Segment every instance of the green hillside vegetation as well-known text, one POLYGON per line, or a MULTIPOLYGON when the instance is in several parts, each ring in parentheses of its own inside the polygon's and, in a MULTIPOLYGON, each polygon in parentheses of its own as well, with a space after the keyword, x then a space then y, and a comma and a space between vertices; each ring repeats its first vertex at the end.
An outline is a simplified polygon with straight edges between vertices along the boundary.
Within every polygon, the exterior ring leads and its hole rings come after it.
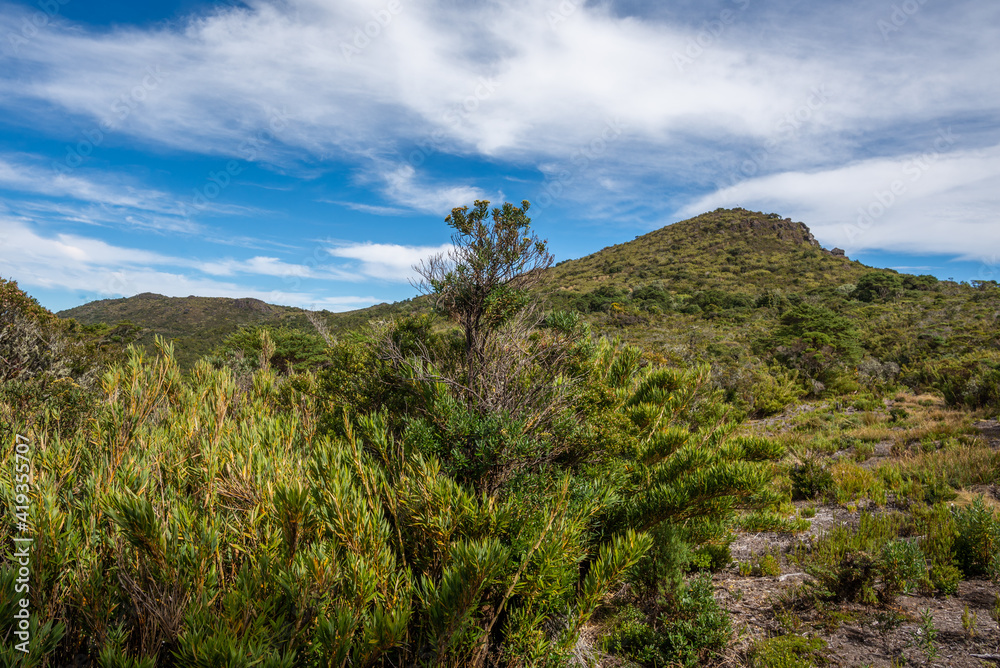
POLYGON ((75 320, 83 325, 129 323, 141 330, 137 342, 152 352, 156 337, 162 337, 174 344, 178 363, 185 369, 190 369, 198 359, 214 351, 228 337, 242 328, 261 326, 296 329, 316 333, 313 318, 333 334, 359 327, 371 319, 409 313, 415 308, 412 299, 394 304, 382 304, 360 310, 334 314, 327 311, 310 312, 304 309, 270 304, 251 298, 167 297, 150 292, 127 298, 99 300, 57 313, 60 318, 75 320))
MULTIPOLYGON (((479 202, 449 215, 456 251, 421 265, 422 297, 345 314, 313 314, 250 300, 170 299, 153 295, 96 302, 55 318, 10 281, 0 282, 0 423, 3 427, 0 486, 9 510, 0 526, 0 653, 6 665, 140 666, 747 666, 821 665, 828 660, 824 638, 851 619, 878 628, 884 643, 909 621, 896 610, 900 594, 945 597, 1000 584, 1000 521, 990 500, 1000 471, 1000 389, 1000 286, 992 282, 961 284, 873 269, 820 249, 802 223, 740 209, 715 211, 551 269, 548 248, 531 229, 527 202, 491 209, 479 202), (803 571, 810 578, 754 610, 768 619, 766 633, 733 649, 743 623, 734 617, 735 587, 803 571), (31 653, 15 651, 17 511, 26 504, 32 539, 31 653), (789 537, 735 564, 732 552, 749 536, 789 537), (845 519, 801 539, 820 509, 845 519), (21 478, 16 443, 29 443, 31 477, 21 478)), ((932 619, 889 658, 935 650, 932 619)), ((976 596, 961 655, 983 651, 974 614, 990 615, 976 596)))
MULTIPOLYGON (((495 236, 466 258, 470 271, 450 272, 434 285, 436 295, 462 295, 455 312, 487 314, 464 343, 460 331, 434 329, 424 317, 371 324, 333 344, 321 373, 273 365, 278 346, 265 329, 241 344, 261 343, 255 370, 198 362, 186 377, 161 338, 155 357, 135 348, 99 376, 83 428, 60 435, 43 413, 2 402, 0 417, 11 426, 0 479, 10 505, 29 505, 32 538, 31 653, 21 658, 14 646, 16 564, 8 556, 0 567, 3 655, 7 663, 56 666, 82 654, 102 665, 264 666, 423 665, 429 666, 568 665, 578 651, 581 633, 613 590, 628 581, 648 615, 688 621, 689 631, 653 631, 666 658, 690 666, 723 648, 732 631, 703 580, 686 581, 685 572, 724 563, 729 532, 736 521, 774 524, 780 498, 768 489, 780 448, 763 438, 736 434, 739 424, 708 384, 707 369, 676 370, 643 363, 640 350, 594 336, 572 316, 533 320, 526 289, 506 285, 499 300, 487 287, 517 266, 517 254, 494 254, 495 236), (15 441, 29 444, 32 496, 15 493, 15 441)), ((503 209, 486 228, 528 236, 528 222, 503 209)), ((10 519, 1 525, 6 550, 18 529, 10 519)))
MULTIPOLYGON (((536 291, 547 309, 579 312, 601 335, 616 336, 643 349, 649 359, 676 366, 711 363, 714 383, 745 411, 758 415, 774 414, 799 399, 871 391, 897 379, 915 392, 937 391, 955 405, 983 406, 997 403, 995 375, 1000 373, 1000 291, 994 281, 963 284, 871 268, 820 248, 805 225, 773 214, 720 209, 548 269, 536 291), (816 323, 822 327, 790 336, 788 319, 807 307, 827 314, 816 323)), ((59 314, 86 325, 126 323, 141 330, 138 342, 149 350, 156 335, 172 340, 181 369, 190 369, 201 356, 222 351, 223 342, 243 328, 293 329, 338 338, 370 321, 433 312, 426 297, 336 314, 269 305, 254 299, 170 298, 147 294, 125 299, 97 301, 59 314)))
POLYGON ((804 225, 770 214, 724 209, 678 223, 586 257, 556 265, 546 277, 548 303, 554 308, 572 309, 584 315, 601 334, 618 335, 642 347, 648 356, 675 365, 711 363, 716 384, 746 410, 761 415, 777 412, 799 398, 868 392, 898 380, 915 392, 938 391, 954 404, 976 407, 998 404, 991 394, 1000 359, 1000 290, 994 280, 965 284, 871 268, 821 249, 804 225))

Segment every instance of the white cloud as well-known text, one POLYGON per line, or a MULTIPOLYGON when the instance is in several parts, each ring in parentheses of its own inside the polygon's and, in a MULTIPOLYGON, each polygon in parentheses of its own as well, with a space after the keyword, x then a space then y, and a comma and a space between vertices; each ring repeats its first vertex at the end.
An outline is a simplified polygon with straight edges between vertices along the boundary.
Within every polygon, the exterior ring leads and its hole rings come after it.
MULTIPOLYGON (((190 265, 207 274, 217 276, 229 276, 241 274, 287 278, 357 281, 362 279, 356 274, 328 266, 320 266, 317 262, 311 265, 287 263, 277 258, 261 256, 256 256, 248 259, 240 260, 229 258, 204 262, 190 262, 190 265)), ((189 264, 184 260, 178 260, 178 264, 189 264)))
MULTIPOLYGON (((570 13, 544 0, 460 4, 442 2, 410 3, 356 53, 345 56, 345 48, 384 5, 363 0, 332 3, 298 0, 276 3, 254 0, 248 9, 220 9, 179 27, 125 28, 99 32, 49 26, 18 54, 36 70, 30 83, 13 76, 0 79, 8 108, 42 101, 114 126, 108 136, 125 134, 190 150, 244 156, 249 152, 280 160, 289 146, 320 156, 392 151, 402 143, 435 137, 440 151, 563 157, 591 141, 606 121, 618 118, 655 151, 735 137, 762 140, 777 134, 777 120, 797 111, 815 86, 825 85, 831 94, 822 114, 813 117, 816 147, 826 145, 839 131, 873 129, 904 136, 904 124, 960 112, 997 109, 1000 89, 982 85, 999 66, 997 8, 968 1, 944 9, 925 6, 894 43, 884 41, 876 25, 885 8, 854 3, 825 7, 825 17, 784 15, 774 38, 784 49, 759 41, 761 17, 741 2, 726 6, 733 12, 716 37, 702 35, 700 21, 690 25, 615 15, 607 5, 574 3, 570 13), (815 22, 851 27, 851 49, 843 49, 842 31, 817 32, 815 22), (564 21, 550 22, 553 11, 566 13, 564 21), (921 48, 901 51, 898 46, 917 43, 921 48), (807 49, 799 31, 810 33, 807 49)), ((704 20, 717 20, 721 12, 706 8, 704 20)))
MULTIPOLYGON (((391 202, 415 211, 439 214, 484 195, 471 181, 432 173, 430 156, 441 153, 535 169, 560 183, 562 203, 579 202, 586 215, 646 215, 646 222, 762 151, 755 178, 703 198, 687 211, 710 201, 760 202, 807 221, 833 243, 903 249, 936 248, 971 254, 981 247, 996 203, 992 191, 973 171, 974 157, 941 161, 872 227, 852 241, 834 237, 870 199, 870 184, 892 174, 901 160, 933 139, 933 128, 954 123, 967 129, 952 154, 968 146, 996 144, 1000 87, 991 84, 1000 65, 1000 4, 968 0, 944 4, 925 3, 895 31, 880 29, 893 8, 855 0, 788 7, 748 2, 705 3, 691 10, 650 5, 669 19, 625 14, 618 4, 531 0, 401 3, 401 12, 347 49, 386 4, 377 0, 250 0, 247 7, 218 8, 184 22, 97 30, 61 22, 42 29, 0 68, 0 105, 11 117, 75 144, 100 135, 100 146, 154 146, 278 165, 288 173, 315 175, 334 163, 379 178, 368 183, 391 202), (602 137, 609 122, 624 129, 613 142, 602 137)), ((171 206, 156 193, 106 187, 71 175, 58 182, 46 174, 18 175, 0 165, 0 181, 11 187, 166 214, 171 206)), ((24 11, 5 4, 0 11, 0 34, 17 31, 24 11)), ((358 206, 360 210, 393 216, 395 207, 358 206)), ((136 222, 158 225, 152 215, 136 222)))
POLYGON ((871 159, 832 169, 809 172, 787 172, 745 181, 698 199, 677 212, 677 218, 684 218, 719 207, 740 206, 778 212, 808 223, 817 239, 829 247, 839 246, 849 251, 875 249, 934 254, 954 254, 976 259, 1000 246, 1000 190, 995 186, 1000 178, 1000 145, 978 151, 959 150, 938 152, 931 143, 927 150, 901 160, 871 159))
POLYGON ((325 203, 333 204, 346 207, 350 209, 374 215, 385 216, 402 216, 410 213, 410 210, 396 207, 391 207, 352 202, 329 200, 319 200, 325 203))
POLYGON ((437 247, 415 246, 408 246, 393 244, 364 243, 331 248, 327 251, 335 257, 360 260, 359 272, 367 277, 398 281, 406 281, 416 277, 413 267, 422 260, 440 253, 447 253, 452 247, 449 243, 437 247))
MULTIPOLYGON (((320 309, 340 310, 371 305, 381 300, 368 296, 332 296, 296 290, 302 278, 330 278, 307 272, 304 276, 295 272, 295 267, 272 258, 256 257, 243 262, 227 262, 232 269, 228 274, 223 271, 215 275, 246 274, 283 278, 282 288, 267 289, 254 285, 226 282, 191 274, 191 268, 203 268, 210 274, 211 265, 184 258, 178 258, 139 249, 112 245, 100 240, 65 234, 46 236, 39 234, 23 221, 0 216, 0 263, 4 274, 17 280, 22 287, 60 288, 73 291, 84 290, 107 296, 128 296, 144 292, 153 292, 168 296, 253 297, 272 303, 320 309)), ((224 260, 219 267, 228 266, 224 260)))
POLYGON ((443 214, 458 206, 466 205, 474 201, 485 197, 483 191, 476 187, 460 185, 443 186, 418 180, 416 171, 411 165, 401 165, 382 174, 385 183, 384 194, 392 200, 409 207, 426 213, 443 214))
POLYGON ((0 156, 0 188, 39 194, 49 197, 67 197, 82 201, 153 212, 177 213, 177 209, 172 203, 172 198, 165 193, 125 183, 118 175, 103 174, 105 182, 99 183, 82 173, 78 174, 68 168, 61 172, 54 169, 39 167, 37 156, 0 156))

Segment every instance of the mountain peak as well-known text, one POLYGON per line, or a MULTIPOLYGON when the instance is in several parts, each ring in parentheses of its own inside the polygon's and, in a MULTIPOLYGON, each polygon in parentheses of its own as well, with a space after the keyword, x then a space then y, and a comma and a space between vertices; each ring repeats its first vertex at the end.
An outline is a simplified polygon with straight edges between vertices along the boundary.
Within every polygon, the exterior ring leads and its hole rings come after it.
POLYGON ((803 291, 854 283, 866 269, 863 265, 847 260, 842 254, 823 249, 806 224, 772 213, 756 212, 741 208, 720 209, 674 223, 579 259, 560 263, 547 277, 547 283, 556 293, 568 298, 575 294, 586 294, 598 288, 628 290, 650 285, 679 294, 689 294, 699 290, 712 289, 755 294, 778 288, 789 291, 803 291))
POLYGON ((658 231, 670 229, 677 231, 691 227, 691 231, 707 235, 742 236, 749 239, 765 237, 769 237, 794 244, 801 244, 820 248, 820 244, 813 235, 807 225, 801 222, 794 222, 789 218, 783 218, 777 213, 754 212, 743 208, 719 209, 665 227, 658 231))

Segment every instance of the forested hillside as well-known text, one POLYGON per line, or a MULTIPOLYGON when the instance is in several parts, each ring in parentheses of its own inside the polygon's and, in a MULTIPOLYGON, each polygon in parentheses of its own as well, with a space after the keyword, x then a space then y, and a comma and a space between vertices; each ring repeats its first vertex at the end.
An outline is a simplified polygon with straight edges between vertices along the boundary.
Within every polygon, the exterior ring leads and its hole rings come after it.
POLYGON ((456 251, 419 266, 425 297, 350 314, 310 314, 247 300, 169 299, 153 295, 97 302, 57 319, 10 281, 0 282, 0 417, 4 438, 0 484, 9 510, 0 526, 0 654, 8 665, 187 666, 787 666, 929 664, 948 651, 952 665, 971 666, 1000 640, 1000 520, 994 510, 1000 497, 999 288, 993 283, 964 285, 867 267, 819 248, 803 224, 740 209, 717 211, 555 267, 550 250, 531 228, 527 205, 475 203, 448 216, 456 251), (14 539, 31 536, 30 589, 14 595, 21 573, 14 539), (166 333, 178 344, 202 337, 183 365, 166 333), (27 656, 15 649, 19 631, 33 638, 27 656), (20 609, 31 611, 27 630, 16 621, 20 609))

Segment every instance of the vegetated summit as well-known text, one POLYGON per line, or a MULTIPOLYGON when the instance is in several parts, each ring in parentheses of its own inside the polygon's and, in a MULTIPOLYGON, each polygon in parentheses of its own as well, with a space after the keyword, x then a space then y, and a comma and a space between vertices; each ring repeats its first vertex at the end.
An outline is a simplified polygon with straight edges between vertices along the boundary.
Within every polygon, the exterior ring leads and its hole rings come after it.
MULTIPOLYGON (((796 293, 853 283, 870 268, 821 248, 806 225, 777 215, 738 209, 721 209, 669 225, 630 241, 603 249, 583 258, 565 261, 550 269, 542 287, 548 307, 597 313, 605 305, 655 293, 668 295, 672 303, 663 307, 664 311, 679 311, 707 298, 720 301, 718 294, 734 295, 751 301, 769 290, 796 293)), ((84 325, 127 321, 143 329, 138 343, 150 346, 157 335, 174 340, 179 362, 186 368, 242 327, 263 325, 315 332, 316 318, 334 334, 358 327, 370 319, 390 317, 427 309, 427 301, 418 298, 341 313, 319 312, 312 314, 304 309, 267 304, 255 299, 193 297, 175 298, 145 293, 131 297, 96 301, 57 313, 61 318, 74 318, 84 325)))
POLYGON ((821 247, 806 225, 772 213, 766 214, 737 209, 721 209, 664 227, 625 243, 612 246, 580 259, 558 263, 546 282, 551 290, 580 294, 597 287, 624 287, 642 281, 662 281, 664 289, 675 294, 687 294, 698 290, 715 289, 739 292, 762 292, 776 288, 798 292, 832 284, 852 283, 870 268, 821 247))
POLYGON ((151 349, 156 335, 174 341, 178 361, 184 369, 191 367, 197 359, 211 352, 230 335, 244 327, 262 326, 279 327, 315 332, 310 315, 335 333, 362 324, 371 318, 382 317, 388 312, 408 312, 410 300, 395 305, 381 304, 357 311, 333 314, 327 311, 313 312, 300 308, 270 304, 255 298, 185 297, 172 297, 146 292, 127 298, 98 300, 56 313, 59 317, 76 319, 81 325, 111 324, 128 321, 142 330, 137 342, 151 349))

